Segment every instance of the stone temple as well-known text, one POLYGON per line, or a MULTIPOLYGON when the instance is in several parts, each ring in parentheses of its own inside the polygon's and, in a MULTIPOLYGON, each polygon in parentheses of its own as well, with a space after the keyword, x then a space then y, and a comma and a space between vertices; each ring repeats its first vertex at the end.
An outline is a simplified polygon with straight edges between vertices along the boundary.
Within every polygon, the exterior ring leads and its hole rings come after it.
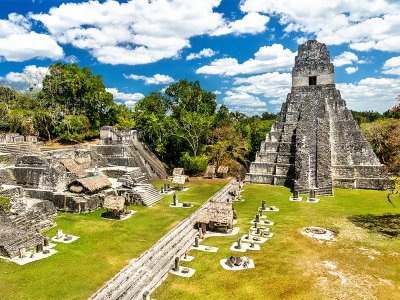
POLYGON ((311 40, 299 46, 292 74, 292 88, 276 120, 256 156, 255 162, 251 164, 250 171, 246 176, 246 181, 253 183, 262 183, 287 186, 300 193, 307 193, 313 189, 317 195, 333 195, 333 187, 345 188, 378 189, 385 189, 393 184, 388 177, 384 166, 380 162, 362 133, 350 110, 346 108, 346 103, 342 98, 334 83, 334 67, 330 60, 330 55, 326 45, 315 40, 311 40))

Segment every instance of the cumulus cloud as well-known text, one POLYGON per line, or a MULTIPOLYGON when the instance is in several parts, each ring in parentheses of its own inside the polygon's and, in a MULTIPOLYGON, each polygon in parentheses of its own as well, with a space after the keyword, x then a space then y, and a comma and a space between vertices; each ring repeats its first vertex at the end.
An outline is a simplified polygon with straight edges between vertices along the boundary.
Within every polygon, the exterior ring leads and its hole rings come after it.
POLYGON ((357 55, 353 53, 348 51, 344 51, 344 52, 334 58, 332 62, 336 68, 337 67, 338 67, 346 65, 352 65, 353 63, 358 61, 358 59, 357 55))
POLYGON ((255 96, 247 93, 241 92, 228 91, 227 90, 226 95, 223 99, 225 105, 229 106, 242 107, 244 106, 249 107, 255 107, 266 106, 266 103, 255 96))
POLYGON ((128 101, 137 101, 145 97, 142 93, 127 93, 121 92, 116 88, 106 88, 106 91, 112 94, 115 100, 128 101))
POLYGON ((291 51, 290 49, 286 49, 280 44, 272 44, 274 45, 260 47, 258 51, 254 55, 254 57, 240 64, 237 59, 229 57, 215 60, 209 65, 203 66, 196 70, 196 73, 201 74, 214 74, 231 76, 239 74, 253 74, 267 72, 287 70, 293 66, 296 53, 291 51))
POLYGON ((163 0, 156 1, 138 0, 131 0, 123 3, 113 0, 102 2, 96 0, 82 3, 67 3, 53 8, 46 14, 31 14, 32 18, 43 23, 54 38, 61 43, 70 44, 77 48, 89 50, 95 58, 102 63, 135 65, 155 62, 162 59, 177 57, 180 50, 186 47, 190 47, 190 38, 196 36, 210 33, 226 23, 222 15, 212 10, 220 5, 220 0, 207 0, 197 1, 177 0, 173 1, 163 0))
POLYGON ((218 90, 216 90, 212 92, 216 95, 218 95, 222 94, 222 92, 218 90))
POLYGON ((230 22, 218 28, 210 34, 213 36, 217 36, 229 34, 236 34, 238 35, 247 33, 254 34, 264 32, 266 29, 266 25, 270 18, 264 15, 262 15, 256 12, 251 12, 246 14, 242 19, 230 22))
POLYGON ((27 18, 23 16, 14 13, 9 15, 8 14, 8 19, 0 19, 0 57, 7 61, 20 62, 35 58, 61 59, 64 54, 63 50, 52 37, 46 34, 38 33, 30 30, 31 26, 27 18))
POLYGON ((34 90, 40 90, 42 87, 42 82, 45 76, 49 74, 49 69, 46 67, 38 67, 35 65, 29 65, 25 66, 22 72, 10 72, 5 76, 5 80, 9 82, 16 83, 20 83, 34 90))
POLYGON ((280 104, 284 102, 287 94, 290 90, 291 82, 291 73, 282 73, 274 72, 255 76, 235 78, 233 83, 234 85, 230 90, 226 92, 226 96, 223 98, 224 104, 230 108, 230 110, 237 111, 252 115, 259 114, 265 112, 267 103, 274 105, 280 104))
POLYGON ((291 73, 282 73, 275 72, 271 73, 266 73, 261 75, 246 77, 248 78, 235 78, 233 91, 243 93, 247 93, 262 96, 266 98, 273 99, 268 102, 271 104, 283 103, 285 101, 287 93, 291 92, 290 91, 291 85, 291 73))
POLYGON ((4 38, 10 35, 15 34, 23 34, 27 33, 30 28, 30 24, 28 20, 28 19, 21 15, 14 13, 12 13, 8 15, 8 19, 0 19, 0 38, 4 38))
POLYGON ((398 57, 393 57, 389 59, 386 61, 385 62, 383 66, 383 73, 386 74, 396 75, 400 75, 400 56, 396 56, 398 57))
POLYGON ((230 111, 243 113, 247 115, 253 116, 254 115, 260 115, 268 110, 264 107, 250 107, 236 106, 232 106, 228 108, 230 111))
POLYGON ((358 71, 358 67, 348 67, 346 68, 345 69, 346 73, 348 74, 352 74, 358 71))
POLYGON ((143 80, 146 85, 151 85, 156 84, 154 85, 161 84, 169 84, 175 81, 176 80, 169 76, 168 75, 156 74, 152 76, 148 77, 140 75, 130 74, 125 74, 123 75, 126 79, 139 80, 143 80))
POLYGON ((393 107, 396 103, 395 97, 399 94, 400 86, 400 79, 388 78, 365 78, 356 83, 340 83, 336 85, 341 92, 342 96, 346 101, 350 109, 361 111, 370 110, 381 112, 381 113, 393 107))
POLYGON ((190 53, 186 58, 186 60, 190 60, 197 59, 205 57, 211 57, 217 54, 218 52, 219 51, 215 51, 209 48, 205 48, 200 51, 201 52, 195 53, 190 53))
POLYGON ((281 24, 284 24, 286 32, 299 32, 315 35, 319 41, 332 45, 337 45, 345 43, 349 43, 351 48, 360 51, 364 51, 374 49, 385 51, 400 51, 400 38, 399 33, 400 19, 397 14, 400 8, 400 2, 396 1, 382 0, 361 1, 345 0, 317 1, 303 1, 300 6, 298 0, 243 0, 240 7, 243 12, 249 13, 253 12, 264 13, 278 16, 281 24))
POLYGON ((145 97, 142 93, 127 93, 121 92, 116 88, 106 88, 106 91, 112 94, 115 100, 126 105, 128 108, 132 109, 136 106, 137 101, 145 97))

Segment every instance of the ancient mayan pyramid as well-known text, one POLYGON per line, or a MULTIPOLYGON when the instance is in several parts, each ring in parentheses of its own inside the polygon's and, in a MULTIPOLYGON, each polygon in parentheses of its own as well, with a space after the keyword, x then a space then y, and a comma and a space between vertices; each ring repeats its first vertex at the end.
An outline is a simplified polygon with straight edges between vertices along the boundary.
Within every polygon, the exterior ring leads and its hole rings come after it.
POLYGON ((348 188, 381 189, 388 187, 389 182, 384 167, 373 152, 371 145, 367 142, 341 96, 334 83, 334 67, 330 60, 330 55, 325 44, 320 43, 315 40, 311 40, 299 46, 292 74, 292 88, 277 118, 256 156, 255 162, 251 164, 250 171, 246 177, 246 182, 288 186, 301 193, 308 193, 311 189, 315 189, 317 195, 332 195, 334 187, 348 188))

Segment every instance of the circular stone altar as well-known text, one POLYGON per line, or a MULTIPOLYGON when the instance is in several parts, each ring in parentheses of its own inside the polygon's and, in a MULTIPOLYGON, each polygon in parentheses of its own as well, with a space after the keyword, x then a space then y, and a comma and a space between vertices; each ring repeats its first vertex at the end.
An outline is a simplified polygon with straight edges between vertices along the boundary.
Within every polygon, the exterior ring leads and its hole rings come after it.
POLYGON ((304 228, 301 230, 301 234, 302 234, 309 237, 314 238, 321 240, 325 240, 327 241, 334 240, 332 239, 336 236, 336 232, 324 228, 312 226, 313 227, 308 227, 304 228))

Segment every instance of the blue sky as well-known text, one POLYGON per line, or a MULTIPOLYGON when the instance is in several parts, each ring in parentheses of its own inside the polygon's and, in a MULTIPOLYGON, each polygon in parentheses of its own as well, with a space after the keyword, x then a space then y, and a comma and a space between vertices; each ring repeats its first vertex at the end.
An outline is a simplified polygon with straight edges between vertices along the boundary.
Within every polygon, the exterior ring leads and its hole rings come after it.
POLYGON ((335 77, 337 85, 350 109, 386 111, 396 103, 395 98, 400 92, 400 1, 392 0, 332 0, 328 2, 317 0, 302 1, 294 0, 213 0, 191 1, 187 0, 75 1, 45 0, 0 0, 0 80, 5 84, 22 87, 22 82, 36 83, 40 87, 41 78, 46 74, 48 66, 58 61, 71 63, 76 62, 80 66, 90 66, 95 74, 103 74, 105 84, 117 102, 122 102, 131 107, 142 97, 152 91, 161 91, 171 83, 183 78, 193 81, 199 80, 203 88, 216 93, 219 104, 224 104, 233 111, 239 111, 249 114, 261 114, 265 111, 277 113, 290 90, 290 75, 298 45, 309 39, 315 38, 328 45, 335 68, 335 77))

